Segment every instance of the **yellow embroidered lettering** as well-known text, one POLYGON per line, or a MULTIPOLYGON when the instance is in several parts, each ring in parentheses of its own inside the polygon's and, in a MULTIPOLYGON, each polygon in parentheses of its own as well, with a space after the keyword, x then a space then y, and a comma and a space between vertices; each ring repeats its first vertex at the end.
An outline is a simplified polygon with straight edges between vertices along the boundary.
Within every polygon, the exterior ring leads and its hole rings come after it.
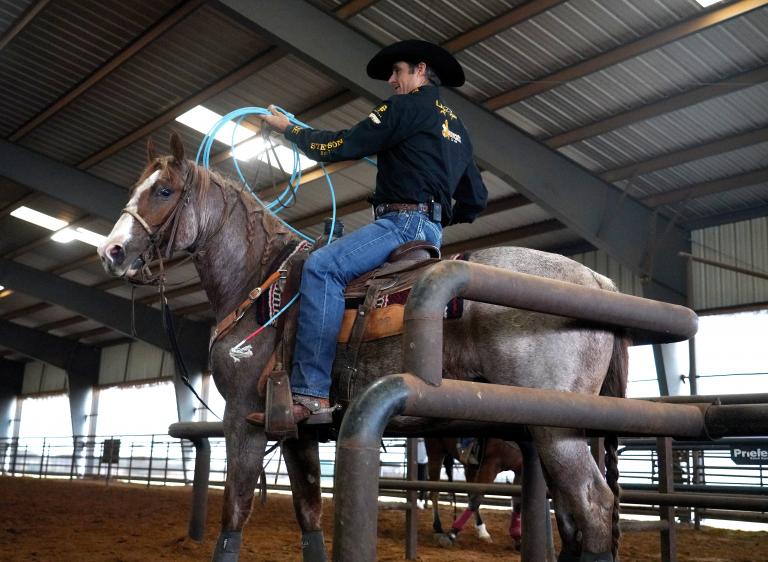
POLYGON ((450 140, 456 143, 461 143, 461 136, 449 130, 448 125, 448 120, 446 120, 442 128, 442 133, 445 138, 450 140))

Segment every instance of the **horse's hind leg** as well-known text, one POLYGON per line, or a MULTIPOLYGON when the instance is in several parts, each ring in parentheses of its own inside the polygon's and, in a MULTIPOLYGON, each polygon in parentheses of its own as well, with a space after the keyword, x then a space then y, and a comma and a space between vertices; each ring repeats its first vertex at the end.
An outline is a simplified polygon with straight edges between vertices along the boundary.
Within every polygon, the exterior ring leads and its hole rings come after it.
POLYGON ((221 529, 211 562, 238 562, 243 525, 250 515, 254 493, 262 467, 266 443, 264 432, 248 425, 243 416, 233 415, 228 416, 225 415, 227 461, 227 477, 225 485, 221 529))
POLYGON ((563 547, 558 558, 558 562, 595 561, 611 561, 613 494, 600 473, 585 443, 583 431, 557 428, 529 427, 536 441, 538 450, 555 504, 556 517, 563 547))
POLYGON ((309 431, 299 433, 299 439, 283 441, 283 454, 290 479, 294 507, 298 523, 302 531, 302 549, 304 562, 327 562, 327 557, 323 534, 320 525, 322 511, 321 478, 318 439, 316 432, 309 431))

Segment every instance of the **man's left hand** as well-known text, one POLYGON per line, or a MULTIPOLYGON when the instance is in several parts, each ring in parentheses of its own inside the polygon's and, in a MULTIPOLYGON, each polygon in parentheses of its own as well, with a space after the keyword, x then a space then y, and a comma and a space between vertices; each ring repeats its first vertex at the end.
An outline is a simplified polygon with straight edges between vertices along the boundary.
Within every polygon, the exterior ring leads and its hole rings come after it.
POLYGON ((259 117, 274 131, 283 134, 290 124, 290 122, 287 116, 277 110, 274 105, 270 105, 268 109, 272 115, 260 115, 259 117))

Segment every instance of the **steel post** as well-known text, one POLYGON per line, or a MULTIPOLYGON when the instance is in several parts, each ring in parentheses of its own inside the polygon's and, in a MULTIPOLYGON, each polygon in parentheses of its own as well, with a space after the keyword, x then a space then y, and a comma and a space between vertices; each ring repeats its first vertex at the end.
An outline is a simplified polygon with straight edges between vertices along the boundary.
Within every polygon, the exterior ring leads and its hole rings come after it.
MULTIPOLYGON (((405 524, 406 528, 405 545, 405 558, 408 560, 417 560, 417 546, 418 514, 416 505, 418 493, 415 489, 406 493, 406 501, 409 506, 406 510, 405 524)), ((417 481, 417 442, 416 438, 408 438, 406 444, 406 479, 409 481, 417 481)))
POLYGON ((191 539, 200 542, 204 541, 207 512, 208 489, 210 469, 211 453, 210 444, 208 438, 196 438, 191 440, 195 447, 196 453, 192 497, 192 503, 188 534, 191 539))
POLYGON ((534 441, 518 442, 523 456, 522 515, 521 559, 527 562, 546 562, 546 546, 547 542, 545 537, 546 525, 545 517, 549 516, 546 494, 546 487, 537 450, 534 441))
MULTIPOLYGON (((661 562, 677 562, 675 511, 675 506, 663 505, 660 508, 660 519, 669 523, 665 529, 660 530, 661 554, 661 562)), ((662 494, 669 494, 674 492, 672 453, 671 438, 667 437, 658 437, 657 444, 659 471, 659 492, 662 494)))
POLYGON ((401 413, 404 408, 409 389, 400 376, 389 376, 378 380, 370 385, 354 400, 343 419, 337 444, 336 470, 341 477, 336 479, 335 494, 333 562, 374 562, 376 558, 377 530, 377 504, 380 442, 386 426, 393 417, 401 413))

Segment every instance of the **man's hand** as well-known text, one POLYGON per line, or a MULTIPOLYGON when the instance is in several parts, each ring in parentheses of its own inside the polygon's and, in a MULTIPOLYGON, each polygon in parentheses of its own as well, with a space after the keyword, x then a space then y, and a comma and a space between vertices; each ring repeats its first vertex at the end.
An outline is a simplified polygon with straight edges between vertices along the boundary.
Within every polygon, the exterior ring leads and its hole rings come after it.
POLYGON ((272 115, 260 115, 259 117, 274 131, 283 134, 290 124, 290 122, 287 116, 277 110, 274 105, 270 105, 268 109, 272 115))

